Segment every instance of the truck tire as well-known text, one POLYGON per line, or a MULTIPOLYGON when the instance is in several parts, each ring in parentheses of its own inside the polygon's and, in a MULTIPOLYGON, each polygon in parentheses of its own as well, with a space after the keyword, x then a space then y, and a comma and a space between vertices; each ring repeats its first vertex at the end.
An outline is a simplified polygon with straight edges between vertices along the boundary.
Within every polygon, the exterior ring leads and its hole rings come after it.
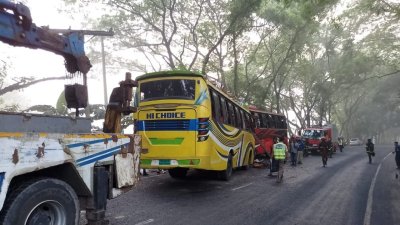
POLYGON ((227 162, 227 166, 226 170, 220 171, 219 173, 219 177, 221 180, 228 181, 231 177, 233 170, 232 159, 233 157, 231 153, 229 153, 227 162))
POLYGON ((174 169, 169 169, 168 172, 169 174, 172 178, 181 179, 186 177, 188 169, 186 168, 172 168, 174 169))
POLYGON ((69 185, 63 181, 51 178, 42 178, 24 182, 11 192, 6 201, 1 214, 0 215, 0 224, 27 225, 43 224, 66 225, 79 225, 80 211, 78 197, 70 185, 69 185))

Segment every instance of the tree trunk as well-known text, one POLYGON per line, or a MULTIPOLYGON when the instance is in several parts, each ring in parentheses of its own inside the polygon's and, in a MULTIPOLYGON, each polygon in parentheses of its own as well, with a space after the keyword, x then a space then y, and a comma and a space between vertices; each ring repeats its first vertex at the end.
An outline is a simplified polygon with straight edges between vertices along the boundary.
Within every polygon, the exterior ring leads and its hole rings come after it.
POLYGON ((234 93, 235 96, 239 96, 238 83, 239 78, 238 77, 238 58, 236 45, 237 33, 233 34, 233 38, 232 43, 233 41, 233 46, 234 64, 233 72, 234 77, 234 81, 233 85, 234 93))

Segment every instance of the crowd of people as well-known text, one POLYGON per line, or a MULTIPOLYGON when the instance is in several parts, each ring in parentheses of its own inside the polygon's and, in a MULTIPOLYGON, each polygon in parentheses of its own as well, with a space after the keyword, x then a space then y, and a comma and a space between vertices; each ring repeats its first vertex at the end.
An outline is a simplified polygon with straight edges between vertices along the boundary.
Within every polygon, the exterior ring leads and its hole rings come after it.
MULTIPOLYGON (((304 153, 306 150, 304 141, 302 140, 300 136, 292 136, 289 140, 289 147, 291 163, 291 166, 297 166, 298 164, 302 164, 304 153)), ((334 151, 334 147, 332 142, 329 138, 323 137, 322 137, 319 145, 318 148, 322 158, 322 163, 323 167, 327 166, 328 157, 331 158, 334 151)))
MULTIPOLYGON (((306 150, 305 145, 303 141, 300 136, 292 136, 289 140, 287 145, 283 142, 284 138, 275 138, 274 143, 276 143, 272 146, 271 157, 272 161, 269 172, 269 176, 272 176, 273 171, 278 173, 277 178, 278 183, 282 182, 284 169, 282 168, 290 154, 290 165, 294 167, 298 165, 303 163, 303 155, 306 150)), ((318 147, 322 160, 322 166, 327 167, 328 158, 332 158, 332 155, 336 146, 332 142, 329 138, 322 137, 320 143, 318 147)), ((368 139, 366 145, 366 152, 368 156, 368 161, 371 165, 372 159, 375 155, 374 146, 372 139, 368 139)), ((391 153, 395 154, 395 158, 397 169, 400 169, 400 146, 397 140, 394 144, 394 151, 391 153)), ((337 146, 342 153, 344 146, 343 138, 339 137, 338 139, 337 146)))
MULTIPOLYGON (((303 157, 306 150, 304 141, 302 140, 300 136, 293 136, 289 139, 288 146, 284 142, 284 137, 274 139, 274 145, 272 146, 271 157, 271 164, 269 170, 269 176, 272 176, 272 172, 277 172, 277 182, 280 183, 283 179, 284 165, 289 157, 290 155, 290 165, 294 167, 300 164, 303 164, 303 157)), ((330 139, 322 136, 320 143, 318 147, 322 160, 322 166, 327 168, 328 157, 331 158, 335 147, 330 139)), ((371 165, 372 159, 375 155, 374 146, 372 139, 368 139, 366 145, 366 152, 368 156, 368 161, 371 165)), ((394 144, 394 151, 391 153, 395 154, 395 158, 397 169, 400 169, 400 146, 397 140, 394 144)), ((343 138, 339 137, 338 139, 337 146, 342 153, 344 146, 343 138)), ((148 174, 144 168, 141 172, 143 176, 147 176, 148 174)), ((158 174, 166 172, 159 169, 157 172, 158 174)))

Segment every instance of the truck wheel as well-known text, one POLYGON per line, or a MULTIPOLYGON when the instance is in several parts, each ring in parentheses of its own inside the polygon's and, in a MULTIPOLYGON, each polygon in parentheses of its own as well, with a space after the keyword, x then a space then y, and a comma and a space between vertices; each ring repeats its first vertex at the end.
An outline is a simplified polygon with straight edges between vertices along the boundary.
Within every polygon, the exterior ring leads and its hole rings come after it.
POLYGON ((221 171, 219 172, 219 176, 221 180, 228 181, 231 177, 233 171, 232 160, 233 157, 231 153, 229 153, 227 162, 227 166, 226 170, 221 171))
POLYGON ((181 178, 185 178, 187 174, 188 169, 186 168, 173 168, 168 170, 169 174, 172 178, 177 178, 177 179, 181 178))
POLYGON ((11 192, 7 199, 3 208, 3 211, 0 215, 0 224, 10 224, 33 225, 37 224, 50 225, 75 225, 79 224, 79 217, 80 213, 78 197, 72 188, 66 183, 60 180, 49 178, 43 178, 25 182, 24 182, 11 192))

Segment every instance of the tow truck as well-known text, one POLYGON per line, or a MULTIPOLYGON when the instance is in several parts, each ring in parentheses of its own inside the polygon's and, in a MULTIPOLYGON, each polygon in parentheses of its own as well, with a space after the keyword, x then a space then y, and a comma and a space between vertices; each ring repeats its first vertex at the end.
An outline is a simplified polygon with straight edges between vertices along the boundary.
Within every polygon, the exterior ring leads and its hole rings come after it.
POLYGON ((43 224, 70 225, 79 224, 81 211, 86 211, 87 224, 92 225, 108 224, 105 215, 107 200, 126 192, 138 182, 141 138, 139 135, 125 135, 121 133, 121 116, 135 111, 130 105, 132 89, 136 84, 127 72, 125 81, 120 82, 120 87, 114 89, 107 107, 106 116, 102 133, 91 133, 91 120, 86 118, 79 118, 79 109, 86 107, 88 103, 86 78, 91 66, 90 62, 84 51, 84 33, 77 31, 58 33, 44 27, 39 27, 34 24, 28 7, 20 3, 16 4, 6 0, 0 0, 0 41, 15 46, 46 50, 62 56, 65 60, 65 65, 70 77, 79 76, 83 77, 83 84, 65 85, 65 94, 68 107, 76 110, 75 117, 50 116, 21 113, 12 113, 0 112, 0 225, 32 225, 43 224))

